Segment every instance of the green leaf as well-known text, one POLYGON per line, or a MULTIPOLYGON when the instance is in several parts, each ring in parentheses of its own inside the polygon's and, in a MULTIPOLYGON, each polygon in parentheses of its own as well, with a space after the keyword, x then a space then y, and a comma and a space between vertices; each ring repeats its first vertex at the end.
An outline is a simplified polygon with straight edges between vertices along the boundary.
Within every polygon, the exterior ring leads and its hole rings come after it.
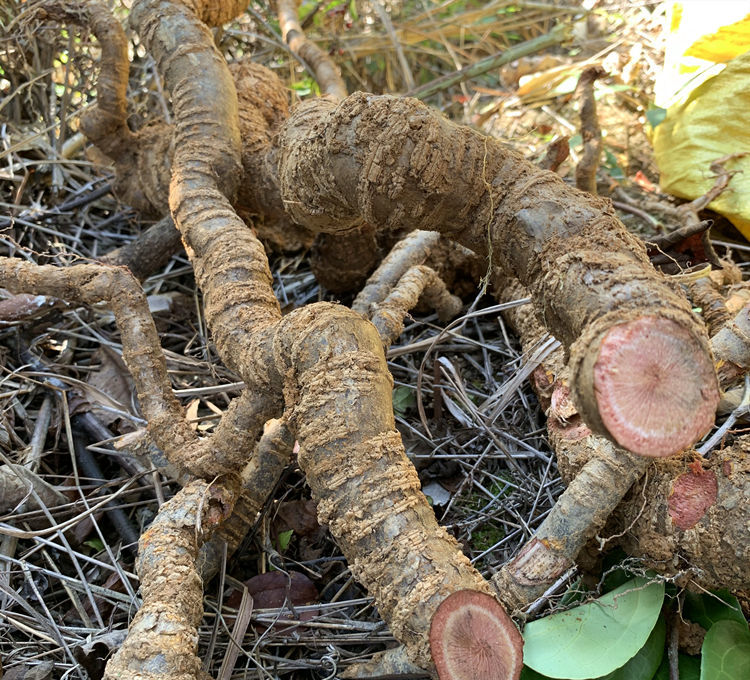
POLYGON ((524 630, 524 661, 530 668, 550 677, 577 680, 600 677, 621 667, 645 645, 658 619, 664 596, 664 582, 652 582, 643 578, 636 578, 593 602, 529 623, 524 630))
POLYGON ((719 590, 712 593, 700 594, 686 591, 683 612, 684 617, 700 625, 708 631, 714 623, 723 620, 732 620, 742 624, 746 624, 738 599, 725 590, 719 590))
MULTIPOLYGON (((699 680, 700 676, 700 658, 689 656, 685 654, 678 654, 678 661, 679 680, 699 680)), ((659 668, 653 680, 670 680, 669 665, 669 661, 667 655, 665 655, 659 668)))
POLYGON ((747 680, 750 676, 750 632, 746 624, 731 620, 722 620, 714 624, 707 633, 702 646, 701 669, 700 680, 747 680))
POLYGON ((667 114, 667 110, 663 108, 658 107, 654 107, 646 110, 646 117, 648 121, 652 128, 654 128, 660 124, 665 119, 667 114))
POLYGON ((278 550, 280 552, 284 552, 288 547, 294 532, 292 529, 279 533, 277 538, 278 550))
POLYGON ((98 538, 94 538, 84 542, 84 545, 90 548, 97 553, 104 550, 104 545, 102 541, 98 538))
POLYGON ((392 395, 393 408, 396 415, 400 417, 403 417, 408 409, 412 407, 416 404, 416 400, 413 389, 407 386, 399 386, 394 389, 392 395))
POLYGON ((604 677, 600 680, 651 680, 654 676, 664 655, 666 634, 666 624, 663 617, 659 617, 645 645, 639 650, 637 654, 622 666, 604 677))
POLYGON ((583 143, 582 137, 580 133, 578 133, 569 138, 569 146, 572 150, 579 146, 583 143))
MULTIPOLYGON (((597 680, 651 680, 655 678, 655 674, 664 655, 664 649, 666 634, 666 625, 664 619, 660 617, 646 643, 637 654, 621 667, 597 680)), ((546 680, 546 677, 524 665, 520 680, 546 680)))
POLYGON ((610 175, 613 179, 624 179, 625 173, 619 165, 616 157, 610 150, 605 148, 604 153, 605 160, 604 165, 608 170, 610 175))

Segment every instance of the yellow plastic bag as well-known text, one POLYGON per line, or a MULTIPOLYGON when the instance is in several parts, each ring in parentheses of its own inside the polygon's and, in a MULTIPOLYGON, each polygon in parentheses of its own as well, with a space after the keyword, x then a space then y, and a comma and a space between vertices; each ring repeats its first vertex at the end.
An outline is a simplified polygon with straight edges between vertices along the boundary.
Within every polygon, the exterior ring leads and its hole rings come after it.
POLYGON ((712 162, 728 154, 747 151, 749 155, 725 163, 726 170, 742 170, 732 178, 728 188, 709 207, 728 218, 750 241, 750 52, 746 52, 730 61, 721 73, 704 82, 692 91, 685 102, 671 107, 665 118, 654 130, 653 141, 656 161, 661 173, 660 184, 663 190, 674 195, 692 200, 706 193, 715 183, 709 167, 712 162))

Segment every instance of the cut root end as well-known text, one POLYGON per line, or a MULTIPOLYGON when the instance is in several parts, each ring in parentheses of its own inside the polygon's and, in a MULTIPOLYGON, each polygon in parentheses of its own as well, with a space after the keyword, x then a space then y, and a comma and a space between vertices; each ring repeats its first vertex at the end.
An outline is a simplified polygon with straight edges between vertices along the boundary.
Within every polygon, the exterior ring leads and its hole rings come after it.
POLYGON ((518 680, 523 664, 523 641, 519 632, 500 604, 493 597, 477 591, 463 590, 452 594, 441 603, 432 619, 430 634, 430 649, 440 680, 518 680))
POLYGON ((714 421, 719 394, 715 371, 708 355, 689 331, 674 321, 659 317, 644 317, 613 327, 603 338, 594 370, 594 388, 600 417, 613 439, 621 446, 637 454, 658 457, 673 455, 691 446, 710 429, 714 421))

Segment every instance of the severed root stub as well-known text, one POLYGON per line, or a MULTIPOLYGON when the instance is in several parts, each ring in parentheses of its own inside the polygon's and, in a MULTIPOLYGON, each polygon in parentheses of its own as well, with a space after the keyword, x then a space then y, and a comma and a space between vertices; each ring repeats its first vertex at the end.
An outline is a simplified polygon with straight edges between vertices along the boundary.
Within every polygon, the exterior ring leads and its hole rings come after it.
POLYGON ((714 421, 719 392, 714 370, 707 355, 689 332, 674 321, 657 316, 647 316, 614 326, 603 337, 593 372, 594 391, 601 421, 614 440, 623 447, 639 455, 660 457, 674 454, 689 447, 710 429, 714 421))
POLYGON ((523 640, 519 632, 498 601, 489 595, 477 591, 463 590, 452 594, 441 603, 432 619, 430 631, 430 649, 440 680, 518 680, 523 664, 523 640))

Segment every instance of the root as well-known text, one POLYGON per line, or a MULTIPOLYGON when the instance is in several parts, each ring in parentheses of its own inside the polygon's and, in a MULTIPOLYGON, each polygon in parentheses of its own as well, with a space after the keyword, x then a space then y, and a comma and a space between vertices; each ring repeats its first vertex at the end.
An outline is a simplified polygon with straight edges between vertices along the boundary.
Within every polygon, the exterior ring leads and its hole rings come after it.
POLYGON ((403 330, 404 325, 403 321, 406 313, 414 308, 422 295, 430 307, 436 310, 441 321, 447 322, 458 314, 462 306, 460 298, 450 294, 445 285, 434 270, 421 264, 410 268, 401 278, 396 286, 383 302, 378 305, 371 319, 387 347, 397 339, 403 330))
MULTIPOLYGON (((104 300, 112 307, 152 436, 174 464, 199 478, 167 505, 142 540, 139 564, 145 599, 127 642, 110 664, 107 677, 148 677, 156 663, 171 677, 200 677, 194 641, 200 610, 200 582, 195 565, 198 546, 228 512, 234 483, 243 467, 248 488, 235 526, 226 527, 226 538, 234 543, 283 469, 292 436, 300 442, 299 461, 317 505, 320 522, 328 525, 355 575, 368 590, 410 662, 441 675, 470 657, 465 649, 454 654, 442 634, 479 606, 509 650, 508 678, 521 672, 518 634, 486 582, 465 557, 456 541, 438 524, 395 427, 389 375, 380 334, 356 311, 323 302, 281 316, 263 246, 232 206, 239 201, 244 216, 285 214, 311 232, 341 235, 366 223, 378 231, 422 229, 441 232, 515 275, 531 290, 550 329, 570 350, 572 392, 586 423, 638 454, 669 455, 690 446, 712 423, 718 392, 706 335, 686 300, 650 267, 644 247, 624 230, 609 203, 571 189, 552 173, 542 173, 498 143, 445 120, 414 100, 356 94, 338 103, 329 97, 300 105, 288 120, 274 79, 252 68, 235 69, 235 78, 253 79, 255 93, 239 102, 234 81, 206 26, 230 19, 241 4, 158 0, 136 0, 129 18, 162 75, 175 111, 174 135, 148 128, 139 139, 162 143, 156 174, 140 191, 154 207, 163 203, 164 169, 171 171, 169 206, 204 296, 205 316, 221 360, 244 379, 246 390, 231 403, 212 436, 200 440, 189 427, 169 386, 156 332, 135 279, 121 268, 82 264, 62 270, 2 259, 0 276, 9 289, 42 292, 89 305, 104 300), (248 467, 248 453, 256 446, 263 423, 283 415, 283 424, 258 445, 248 467), (671 380, 667 394, 658 393, 652 373, 668 364, 671 380), (654 416, 643 421, 633 403, 645 390, 654 416), (656 359, 641 363, 622 381, 631 360, 654 350, 656 359), (248 172, 254 185, 242 184, 248 172)), ((381 269, 356 304, 381 323, 387 342, 405 311, 426 281, 436 304, 452 304, 431 272, 400 256, 381 269)), ((570 532, 571 543, 560 548, 567 559, 601 517, 592 505, 586 527, 559 523, 549 532, 570 532)), ((605 459, 588 475, 628 477, 605 459)), ((409 243, 413 253, 427 252, 434 237, 419 236, 409 243)), ((695 516, 681 504, 676 513, 683 524, 695 516)), ((475 659, 467 677, 481 677, 481 659, 475 659)), ((571 507, 576 508, 581 490, 572 492, 571 507)), ((635 457, 633 470, 647 463, 635 457)))
MULTIPOLYGON (((573 565, 588 541, 607 529, 613 538, 600 541, 600 548, 612 541, 623 545, 631 555, 645 557, 650 565, 669 576, 685 574, 703 587, 747 588, 750 571, 750 543, 736 535, 738 524, 736 498, 749 490, 750 474, 743 455, 728 450, 705 465, 693 462, 693 454, 649 464, 647 460, 618 448, 585 427, 569 398, 561 352, 551 355, 535 373, 535 386, 543 403, 548 404, 548 432, 562 475, 569 485, 529 543, 493 577, 493 583, 505 603, 512 609, 523 609, 551 588, 573 565)), ((532 314, 517 307, 506 315, 529 352, 545 333, 532 314)), ((524 289, 505 280, 502 300, 523 297, 524 289)))
POLYGON ((181 247, 180 235, 171 218, 167 216, 148 228, 132 241, 127 244, 108 253, 101 258, 102 263, 127 267, 136 278, 142 281, 160 270, 181 247))
POLYGON ((375 306, 383 302, 409 268, 423 263, 440 238, 438 233, 414 231, 396 244, 369 279, 352 304, 352 309, 371 318, 375 306))
POLYGON ((280 133, 279 178, 283 200, 294 220, 316 231, 346 230, 363 220, 382 229, 398 228, 437 230, 480 254, 487 255, 487 224, 490 228, 494 264, 514 273, 531 291, 551 332, 570 348, 573 394, 586 422, 598 432, 610 436, 622 446, 642 455, 670 455, 688 447, 710 428, 719 396, 705 332, 685 300, 651 269, 642 246, 621 226, 608 202, 584 196, 566 186, 555 174, 543 173, 494 142, 440 118, 413 100, 355 94, 337 107, 323 99, 299 106, 280 133), (654 349, 653 335, 658 336, 663 352, 677 363, 673 372, 676 388, 657 404, 652 422, 639 423, 632 401, 633 390, 648 389, 650 364, 628 369, 634 384, 615 383, 609 379, 633 353, 641 357, 654 349), (317 167, 331 168, 331 174, 315 174, 317 167), (493 177, 488 193, 484 177, 493 177), (687 418, 692 427, 681 427, 687 418))
POLYGON ((360 227, 343 235, 331 234, 320 234, 316 237, 311 251, 310 264, 317 281, 330 292, 339 293, 360 289, 365 282, 368 276, 377 265, 380 259, 380 254, 375 231, 368 225, 361 225, 360 227), (357 256, 353 257, 354 252, 357 256))
POLYGON ((234 499, 231 490, 201 480, 190 484, 162 506, 156 518, 140 538, 137 565, 143 603, 131 624, 126 640, 107 664, 104 678, 110 680, 140 680, 162 678, 186 679, 203 677, 200 661, 197 656, 197 628, 203 614, 202 600, 203 596, 202 582, 195 564, 200 546, 230 513, 234 499))

